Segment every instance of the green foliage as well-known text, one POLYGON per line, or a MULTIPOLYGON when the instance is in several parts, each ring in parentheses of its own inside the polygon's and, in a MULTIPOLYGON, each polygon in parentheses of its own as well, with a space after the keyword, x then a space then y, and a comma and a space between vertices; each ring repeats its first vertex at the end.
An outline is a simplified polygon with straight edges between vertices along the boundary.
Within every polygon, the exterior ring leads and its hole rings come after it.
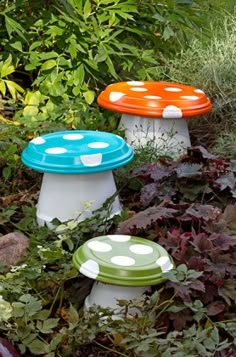
POLYGON ((20 90, 19 83, 25 90, 26 94, 22 104, 22 109, 17 111, 15 118, 35 133, 46 129, 48 120, 57 128, 64 126, 71 128, 100 128, 113 131, 118 122, 114 116, 106 114, 101 123, 101 116, 94 102, 96 95, 105 85, 117 80, 136 79, 149 79, 156 75, 156 65, 161 63, 165 55, 171 55, 183 47, 187 46, 196 36, 202 38, 210 34, 209 17, 206 22, 206 13, 214 14, 221 8, 223 1, 186 1, 164 0, 160 3, 156 0, 149 1, 125 0, 83 0, 79 1, 69 0, 54 0, 50 2, 50 11, 48 11, 48 3, 22 1, 16 0, 0 7, 0 19, 2 26, 2 59, 10 55, 14 58, 16 70, 14 74, 15 86, 11 85, 12 95, 15 96, 15 92, 20 90))
POLYGON ((16 83, 13 81, 9 80, 6 78, 14 72, 14 67, 12 64, 12 58, 10 54, 7 59, 3 62, 2 60, 0 63, 0 92, 4 98, 6 95, 7 90, 11 95, 13 99, 16 99, 18 93, 23 93, 24 89, 16 83))

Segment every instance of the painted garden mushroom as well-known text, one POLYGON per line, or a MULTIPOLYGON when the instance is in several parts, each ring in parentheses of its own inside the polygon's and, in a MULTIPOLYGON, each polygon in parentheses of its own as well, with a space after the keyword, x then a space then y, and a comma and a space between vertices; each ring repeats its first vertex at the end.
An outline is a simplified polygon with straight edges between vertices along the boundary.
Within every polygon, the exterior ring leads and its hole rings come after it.
MULTIPOLYGON (((50 223, 54 218, 58 218, 62 222, 73 219, 79 216, 78 221, 83 220, 91 215, 91 211, 100 208, 107 199, 116 193, 116 187, 112 170, 128 163, 133 157, 133 150, 121 137, 107 132, 74 130, 75 131, 64 131, 47 134, 37 137, 30 141, 28 145, 24 150, 22 154, 22 162, 27 166, 33 169, 44 173, 37 208, 37 220, 39 225, 43 225, 46 223, 50 228, 50 223), (92 202, 91 210, 86 212, 85 206, 90 202, 92 202)), ((116 195, 111 208, 111 216, 120 213, 121 209, 119 199, 116 195)))
POLYGON ((211 103, 209 99, 202 90, 194 87, 180 84, 167 82, 143 81, 130 81, 115 83, 110 85, 99 95, 97 100, 100 106, 116 112, 122 113, 120 124, 120 128, 125 130, 127 142, 135 147, 144 146, 151 141, 155 143, 159 147, 163 147, 167 145, 177 152, 185 151, 187 147, 191 145, 186 118, 201 115, 210 111, 212 107, 211 103))
POLYGON ((174 265, 172 260, 165 249, 156 243, 143 238, 126 235, 108 235, 97 237, 89 240, 82 245, 73 255, 73 263, 80 273, 90 278, 96 280, 89 295, 85 301, 85 309, 89 309, 93 305, 99 305, 103 307, 109 307, 119 311, 119 307, 117 304, 117 299, 123 299, 128 300, 139 297, 153 285, 159 284, 164 281, 163 273, 173 269, 174 265))

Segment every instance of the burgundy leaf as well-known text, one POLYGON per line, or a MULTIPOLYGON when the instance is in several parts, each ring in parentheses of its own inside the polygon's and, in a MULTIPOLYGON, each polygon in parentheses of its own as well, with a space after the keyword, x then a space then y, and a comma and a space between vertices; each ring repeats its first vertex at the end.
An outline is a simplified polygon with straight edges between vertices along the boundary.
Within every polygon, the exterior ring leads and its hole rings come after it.
POLYGON ((191 290, 188 286, 180 284, 181 283, 170 282, 170 281, 166 283, 166 287, 174 289, 175 296, 180 298, 184 301, 189 302, 191 301, 191 290))
POLYGON ((140 200, 143 205, 146 206, 150 205, 154 199, 158 197, 157 184, 155 183, 152 183, 145 185, 141 191, 141 193, 140 200))
POLYGON ((208 152, 207 149, 206 149, 202 146, 196 146, 194 147, 188 148, 188 155, 195 154, 197 154, 201 156, 202 158, 207 159, 215 159, 218 157, 208 152))
POLYGON ((193 243, 192 243, 196 250, 197 251, 200 253, 211 251, 212 251, 214 247, 212 243, 208 238, 207 234, 203 233, 198 233, 200 234, 195 234, 193 237, 193 243))
POLYGON ((235 252, 236 248, 236 240, 225 234, 218 234, 214 233, 208 237, 213 242, 214 246, 218 247, 219 249, 224 251, 234 249, 235 252))
POLYGON ((200 168, 201 170, 202 166, 201 164, 183 163, 181 163, 176 169, 177 176, 180 178, 184 177, 189 178, 201 175, 200 168))
POLYGON ((188 268, 191 269, 198 271, 204 271, 206 266, 211 262, 206 258, 199 255, 200 256, 193 256, 189 259, 188 264, 188 268))
POLYGON ((150 225, 158 220, 160 220, 168 218, 172 218, 177 211, 173 209, 159 206, 155 206, 147 209, 136 214, 132 217, 125 221, 121 222, 119 226, 118 225, 118 230, 117 232, 121 234, 129 234, 131 231, 133 227, 135 227, 139 229, 143 228, 143 229, 150 225))
POLYGON ((186 210, 184 215, 180 218, 186 219, 187 218, 191 218, 204 219, 205 221, 214 220, 218 219, 221 213, 221 210, 210 205, 193 204, 186 210))
POLYGON ((174 174, 174 170, 177 165, 177 163, 173 162, 165 165, 159 165, 151 174, 151 178, 156 182, 157 182, 163 179, 163 178, 167 178, 174 174))
POLYGON ((190 302, 191 300, 191 296, 194 290, 195 291, 199 291, 204 293, 205 292, 205 288, 203 283, 199 280, 195 279, 195 280, 191 282, 187 285, 184 285, 180 283, 170 282, 170 281, 166 283, 167 288, 173 288, 175 293, 177 297, 181 298, 183 301, 190 302))
POLYGON ((211 303, 207 306, 207 311, 209 316, 214 316, 224 311, 225 307, 225 304, 221 302, 217 301, 215 301, 211 303))
POLYGON ((193 317, 191 313, 188 309, 184 309, 186 310, 180 312, 174 313, 169 313, 169 319, 173 321, 174 329, 178 331, 180 331, 186 327, 187 323, 193 320, 193 317))
POLYGON ((227 206, 226 207, 223 214, 222 218, 224 219, 226 223, 229 228, 229 229, 234 230, 236 229, 236 204, 233 205, 231 204, 227 206))
POLYGON ((231 299, 233 303, 234 302, 236 301, 236 279, 229 279, 225 281, 224 286, 223 285, 220 289, 219 287, 219 295, 224 298, 227 304, 230 305, 231 305, 231 299))
POLYGON ((229 173, 228 175, 225 175, 218 178, 215 182, 219 185, 221 190, 223 190, 227 188, 234 189, 236 181, 236 180, 233 173, 229 173))

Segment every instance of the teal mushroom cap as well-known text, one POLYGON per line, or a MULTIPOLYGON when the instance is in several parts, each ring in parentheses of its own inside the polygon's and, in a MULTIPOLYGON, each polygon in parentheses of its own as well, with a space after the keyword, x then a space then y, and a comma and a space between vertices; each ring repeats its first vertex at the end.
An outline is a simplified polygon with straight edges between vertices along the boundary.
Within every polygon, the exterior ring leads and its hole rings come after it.
POLYGON ((107 171, 123 166, 130 162, 133 158, 134 154, 133 150, 125 141, 122 137, 108 132, 83 130, 74 130, 72 131, 62 131, 43 135, 35 138, 29 142, 27 146, 23 151, 21 159, 25 165, 37 171, 50 173, 71 174, 86 174, 107 171))
POLYGON ((166 280, 162 273, 169 271, 175 267, 172 259, 164 248, 156 243, 140 237, 124 235, 107 235, 97 237, 89 240, 82 245, 73 255, 73 263, 80 273, 88 277, 104 283, 126 286, 149 286, 158 284, 166 280))

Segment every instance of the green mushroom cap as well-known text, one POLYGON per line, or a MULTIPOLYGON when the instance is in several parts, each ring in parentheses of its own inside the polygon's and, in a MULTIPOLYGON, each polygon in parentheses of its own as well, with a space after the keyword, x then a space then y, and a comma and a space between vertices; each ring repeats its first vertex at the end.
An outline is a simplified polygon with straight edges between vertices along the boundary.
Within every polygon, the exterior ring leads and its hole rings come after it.
POLYGON ((80 273, 88 277, 104 283, 127 286, 148 286, 158 284, 166 280, 162 274, 174 268, 174 264, 171 258, 165 249, 158 244, 143 238, 126 235, 107 235, 97 237, 89 240, 80 247, 73 255, 73 263, 80 273))

